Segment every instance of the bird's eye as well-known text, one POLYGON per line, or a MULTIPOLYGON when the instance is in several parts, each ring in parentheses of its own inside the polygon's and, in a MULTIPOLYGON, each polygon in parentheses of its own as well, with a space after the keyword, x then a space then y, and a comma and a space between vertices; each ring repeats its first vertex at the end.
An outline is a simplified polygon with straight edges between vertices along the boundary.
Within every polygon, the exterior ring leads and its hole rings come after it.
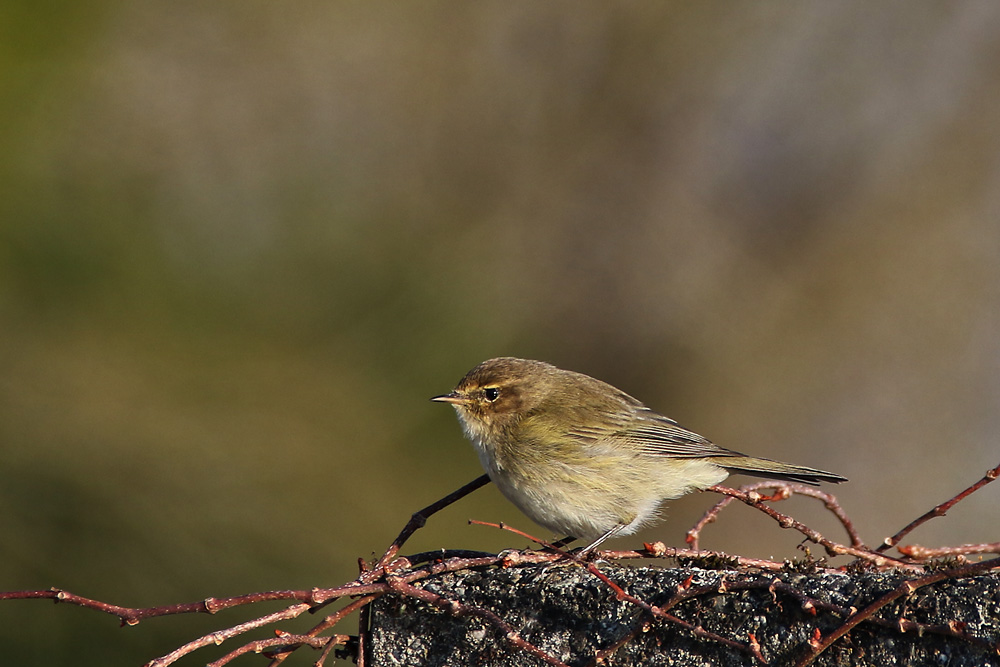
POLYGON ((499 388, 493 387, 488 387, 484 389, 484 395, 487 401, 492 402, 496 401, 499 396, 500 392, 499 388))

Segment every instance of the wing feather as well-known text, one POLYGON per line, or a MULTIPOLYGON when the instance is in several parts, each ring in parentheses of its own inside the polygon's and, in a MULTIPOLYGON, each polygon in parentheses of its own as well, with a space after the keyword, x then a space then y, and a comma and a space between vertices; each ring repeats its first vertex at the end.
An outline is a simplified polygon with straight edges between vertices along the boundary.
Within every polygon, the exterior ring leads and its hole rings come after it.
POLYGON ((650 456, 662 456, 678 458, 696 458, 740 455, 736 452, 720 447, 703 437, 682 427, 674 421, 643 406, 631 406, 632 410, 604 413, 600 425, 578 426, 571 428, 567 435, 581 443, 589 446, 627 448, 631 451, 650 456))

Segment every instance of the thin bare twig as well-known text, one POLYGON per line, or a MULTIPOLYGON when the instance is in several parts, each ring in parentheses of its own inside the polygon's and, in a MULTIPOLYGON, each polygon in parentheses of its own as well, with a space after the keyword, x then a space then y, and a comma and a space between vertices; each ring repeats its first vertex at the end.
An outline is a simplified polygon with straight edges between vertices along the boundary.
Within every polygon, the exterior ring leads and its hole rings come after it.
POLYGON ((168 654, 146 663, 146 667, 166 667, 182 657, 202 647, 220 644, 224 641, 238 635, 273 623, 277 621, 295 618, 309 609, 310 604, 296 604, 284 610, 263 616, 221 631, 214 632, 189 642, 168 654))
MULTIPOLYGON (((601 558, 607 560, 644 559, 670 558, 681 559, 690 559, 695 564, 716 558, 718 562, 730 562, 740 567, 774 571, 780 571, 786 568, 788 564, 775 561, 737 556, 733 556, 725 552, 710 550, 696 550, 670 547, 666 547, 660 542, 647 544, 647 548, 640 550, 607 550, 598 552, 601 558)), ((816 567, 818 571, 829 570, 833 568, 816 567)))
POLYGON ((359 581, 366 583, 377 579, 380 571, 396 556, 403 545, 415 531, 424 526, 429 517, 490 482, 488 475, 484 474, 441 499, 414 513, 397 537, 374 566, 371 571, 360 576, 359 581))
MULTIPOLYGON (((366 610, 368 604, 381 595, 379 594, 373 594, 356 599, 343 607, 336 612, 328 616, 321 622, 303 634, 310 637, 316 637, 322 632, 333 627, 342 620, 354 612, 358 611, 363 614, 366 610)), ((279 653, 272 657, 271 667, 275 667, 280 664, 291 655, 291 651, 279 653)), ((358 665, 364 667, 364 663, 359 660, 358 665)), ((360 634, 359 636, 359 656, 360 654, 360 634)))
POLYGON ((875 550, 880 553, 898 544, 902 538, 924 523, 935 517, 943 516, 956 504, 974 492, 997 479, 1000 474, 1000 465, 984 473, 984 477, 949 500, 936 506, 908 524, 894 535, 884 539, 883 543, 875 550))
POLYGON ((897 547, 898 551, 911 558, 918 560, 924 560, 935 558, 961 556, 990 553, 1000 554, 1000 542, 979 544, 969 544, 950 547, 942 547, 932 548, 919 545, 902 545, 897 547))
MULTIPOLYGON (((644 550, 598 550, 593 554, 596 559, 608 560, 678 558, 704 559, 713 558, 732 562, 740 566, 770 570, 783 570, 787 564, 774 561, 734 556, 719 551, 684 549, 665 546, 662 542, 646 543, 644 550)), ((566 556, 572 558, 572 554, 564 551, 557 546, 503 523, 498 523, 470 520, 470 524, 496 528, 514 533, 538 544, 552 551, 551 561, 566 556)), ((520 552, 505 552, 509 558, 520 552)))
MULTIPOLYGON (((315 663, 315 667, 323 667, 329 656, 338 645, 346 645, 350 638, 339 634, 339 637, 346 637, 345 641, 336 642, 330 641, 322 651, 315 663)), ((368 607, 364 608, 368 610, 368 607)))
MULTIPOLYGON (((842 525, 850 538, 852 547, 860 549, 867 549, 860 537, 850 518, 843 509, 836 497, 813 487, 797 484, 765 481, 739 487, 738 491, 749 492, 767 488, 774 489, 774 495, 760 498, 761 502, 770 502, 788 499, 793 495, 803 495, 821 500, 829 511, 835 515, 842 525)), ((706 525, 715 521, 721 511, 735 499, 728 495, 713 505, 689 531, 686 536, 686 541, 692 549, 699 549, 700 532, 706 525)))
POLYGON ((267 601, 288 600, 307 602, 311 607, 347 595, 363 594, 378 591, 379 587, 366 586, 354 581, 339 587, 326 589, 268 591, 224 598, 208 598, 196 602, 138 608, 115 605, 87 598, 62 589, 32 590, 5 592, 0 592, 0 600, 11 599, 50 599, 57 603, 63 603, 92 609, 118 617, 124 625, 135 625, 145 619, 176 614, 199 613, 215 614, 225 609, 267 601))
POLYGON ((252 641, 232 651, 221 658, 207 665, 207 667, 221 667, 238 657, 247 653, 262 653, 269 648, 276 648, 309 646, 316 649, 328 648, 345 642, 350 638, 345 635, 333 635, 319 638, 293 634, 282 633, 277 637, 252 641))
POLYGON ((763 512, 777 521, 779 526, 786 529, 791 528, 801 533, 809 540, 824 547, 829 555, 851 555, 880 567, 896 567, 914 570, 921 569, 918 565, 911 564, 896 558, 873 552, 866 549, 845 546, 825 538, 822 534, 789 516, 775 510, 771 507, 762 503, 762 497, 754 491, 745 492, 719 485, 714 485, 707 490, 733 497, 742 502, 763 512))
POLYGON ((370 628, 371 607, 368 603, 361 606, 359 614, 359 625, 356 667, 368 667, 368 658, 370 647, 370 636, 369 632, 370 628))
POLYGON ((566 557, 571 557, 570 552, 565 551, 562 547, 555 545, 514 527, 502 522, 498 523, 488 522, 472 519, 467 522, 471 525, 476 525, 495 528, 513 533, 539 545, 555 554, 566 557))

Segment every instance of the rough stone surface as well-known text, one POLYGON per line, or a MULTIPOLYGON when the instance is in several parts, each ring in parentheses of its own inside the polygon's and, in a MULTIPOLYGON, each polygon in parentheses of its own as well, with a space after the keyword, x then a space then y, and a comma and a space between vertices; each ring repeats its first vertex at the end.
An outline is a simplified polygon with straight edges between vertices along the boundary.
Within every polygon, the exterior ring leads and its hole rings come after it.
MULTIPOLYGON (((448 574, 421 581, 419 587, 465 604, 481 606, 495 612, 530 642, 573 667, 588 664, 597 650, 607 647, 630 633, 645 616, 635 605, 617 599, 607 585, 576 565, 553 565, 486 569, 448 574)), ((425 603, 388 594, 373 604, 371 657, 375 666, 527 666, 546 663, 512 647, 495 627, 480 618, 452 615, 425 603)), ((809 616, 794 598, 764 589, 702 596, 672 608, 671 613, 729 639, 744 642, 753 632, 769 665, 790 665, 802 656, 816 627, 826 634, 840 625, 843 618, 828 611, 809 616)), ((626 567, 601 563, 601 570, 628 592, 653 604, 664 603, 690 575, 692 586, 718 586, 724 577, 730 582, 763 577, 778 578, 814 598, 848 607, 862 608, 913 575, 898 573, 829 574, 811 573, 761 574, 691 568, 666 569, 626 567)), ((901 632, 863 623, 833 645, 812 664, 819 666, 891 666, 1000 667, 1000 655, 966 641, 931 633, 901 632)), ((968 635, 1000 644, 1000 576, 993 574, 940 582, 920 589, 880 610, 879 617, 896 620, 902 617, 925 624, 965 623, 968 635)), ((609 665, 680 666, 690 665, 731 667, 756 664, 749 655, 662 621, 655 621, 647 632, 641 633, 614 654, 609 665)))

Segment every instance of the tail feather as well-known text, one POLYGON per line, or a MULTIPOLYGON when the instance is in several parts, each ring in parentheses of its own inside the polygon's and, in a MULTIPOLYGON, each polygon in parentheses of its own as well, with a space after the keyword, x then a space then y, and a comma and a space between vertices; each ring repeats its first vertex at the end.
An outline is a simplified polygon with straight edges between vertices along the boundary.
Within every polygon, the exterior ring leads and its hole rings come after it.
POLYGON ((712 462, 732 472, 767 478, 817 485, 821 482, 827 482, 838 483, 848 481, 845 477, 837 474, 802 466, 793 465, 771 460, 751 457, 737 457, 720 457, 712 462))

